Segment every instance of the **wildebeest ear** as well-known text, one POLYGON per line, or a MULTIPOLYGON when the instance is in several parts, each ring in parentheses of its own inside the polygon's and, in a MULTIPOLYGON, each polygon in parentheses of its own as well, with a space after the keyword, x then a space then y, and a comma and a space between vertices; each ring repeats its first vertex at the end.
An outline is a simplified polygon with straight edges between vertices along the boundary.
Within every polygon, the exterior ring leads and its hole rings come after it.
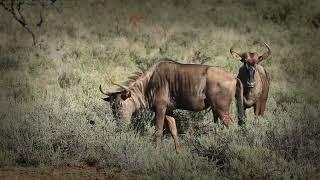
POLYGON ((262 55, 258 57, 258 59, 257 64, 264 60, 266 58, 262 55))
POLYGON ((126 99, 131 97, 131 92, 126 90, 122 92, 124 93, 121 94, 121 98, 124 100, 126 100, 126 99))
POLYGON ((110 102, 110 97, 105 97, 107 98, 101 98, 105 101, 110 102))

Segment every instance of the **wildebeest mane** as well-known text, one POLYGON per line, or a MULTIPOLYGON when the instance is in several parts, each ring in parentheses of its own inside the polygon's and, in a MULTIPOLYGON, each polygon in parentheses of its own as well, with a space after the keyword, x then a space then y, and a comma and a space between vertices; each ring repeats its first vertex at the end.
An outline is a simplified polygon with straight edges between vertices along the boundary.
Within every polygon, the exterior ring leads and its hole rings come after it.
POLYGON ((162 59, 157 61, 154 63, 150 62, 145 70, 141 70, 140 72, 136 72, 131 76, 127 79, 129 80, 125 82, 125 86, 131 91, 132 96, 132 100, 133 100, 136 107, 145 108, 149 105, 145 98, 145 90, 147 87, 150 79, 153 74, 160 63, 164 63, 164 62, 168 63, 181 64, 177 62, 170 59, 162 59))
POLYGON ((134 72, 134 74, 132 76, 128 77, 128 79, 124 84, 129 87, 133 86, 135 84, 140 80, 144 78, 151 78, 147 76, 149 76, 152 75, 157 66, 161 63, 166 62, 178 64, 181 64, 178 62, 170 59, 164 58, 166 59, 162 59, 158 60, 159 59, 151 60, 151 61, 147 63, 147 68, 143 68, 142 66, 139 66, 140 71, 134 72))

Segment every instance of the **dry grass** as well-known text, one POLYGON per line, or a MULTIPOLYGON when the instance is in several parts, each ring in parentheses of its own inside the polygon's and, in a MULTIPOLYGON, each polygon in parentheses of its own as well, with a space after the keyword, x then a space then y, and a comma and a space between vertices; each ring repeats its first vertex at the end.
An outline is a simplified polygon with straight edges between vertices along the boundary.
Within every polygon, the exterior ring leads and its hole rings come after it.
MULTIPOLYGON (((57 1, 56 5, 59 10, 50 7, 44 14, 46 21, 37 33, 42 47, 33 48, 31 37, 4 11, 0 11, 0 90, 0 166, 49 166, 68 163, 81 164, 92 164, 96 166, 124 171, 150 178, 222 178, 295 178, 319 175, 319 106, 320 100, 317 89, 319 89, 319 52, 314 49, 320 45, 319 29, 313 23, 319 13, 320 1, 294 1, 284 0, 263 2, 250 0, 235 2, 231 0, 225 1, 176 1, 101 1, 57 1), (211 114, 191 113, 177 110, 176 115, 181 130, 190 126, 196 130, 193 136, 181 135, 183 147, 180 156, 174 153, 173 144, 171 138, 165 138, 162 150, 158 155, 154 150, 153 139, 154 128, 151 123, 152 113, 141 113, 136 117, 137 129, 119 133, 114 123, 108 106, 100 99, 99 84, 109 91, 115 88, 108 80, 123 82, 137 70, 156 59, 167 57, 186 63, 192 62, 195 50, 210 58, 207 64, 223 67, 236 75, 240 64, 229 55, 229 48, 235 43, 239 42, 238 51, 263 51, 260 41, 266 41, 272 47, 272 57, 262 63, 273 77, 266 116, 257 118, 251 113, 245 129, 234 126, 228 130, 222 129, 222 125, 212 123, 211 114), (136 27, 129 24, 129 17, 139 10, 146 16, 136 27)), ((235 106, 231 109, 235 116, 235 106)))

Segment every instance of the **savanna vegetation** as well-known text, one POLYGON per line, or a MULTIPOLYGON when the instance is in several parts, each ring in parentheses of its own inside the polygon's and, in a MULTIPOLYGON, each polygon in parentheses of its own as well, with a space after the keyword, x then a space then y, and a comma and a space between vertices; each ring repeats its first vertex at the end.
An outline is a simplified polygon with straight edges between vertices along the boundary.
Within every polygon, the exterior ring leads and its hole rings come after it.
MULTIPOLYGON (((40 168, 63 164, 82 165, 104 168, 142 178, 184 179, 241 178, 304 178, 320 176, 320 99, 319 95, 320 41, 320 0, 270 0, 266 1, 246 0, 241 1, 231 0, 113 0, 73 0, 63 1, 58 0, 42 9, 43 23, 38 27, 40 6, 22 6, 21 10, 35 35, 35 46, 31 36, 13 17, 10 13, 0 6, 0 167, 31 167, 40 168), (182 144, 180 155, 175 153, 173 141, 169 135, 165 136, 160 153, 156 152, 154 146, 154 129, 151 112, 141 112, 134 117, 135 125, 131 130, 120 131, 114 122, 110 108, 102 99, 102 95, 99 91, 100 84, 106 89, 111 91, 116 88, 109 80, 123 84, 130 76, 163 57, 167 57, 183 63, 203 63, 224 68, 236 75, 241 63, 230 56, 229 47, 238 42, 237 51, 264 51, 263 40, 271 46, 272 55, 261 63, 271 75, 272 80, 267 107, 267 111, 263 117, 255 117, 250 110, 245 127, 239 127, 235 122, 230 129, 223 128, 222 124, 213 124, 211 113, 193 113, 185 111, 175 111, 182 144)), ((232 110, 233 119, 236 123, 236 109, 233 103, 232 110)))

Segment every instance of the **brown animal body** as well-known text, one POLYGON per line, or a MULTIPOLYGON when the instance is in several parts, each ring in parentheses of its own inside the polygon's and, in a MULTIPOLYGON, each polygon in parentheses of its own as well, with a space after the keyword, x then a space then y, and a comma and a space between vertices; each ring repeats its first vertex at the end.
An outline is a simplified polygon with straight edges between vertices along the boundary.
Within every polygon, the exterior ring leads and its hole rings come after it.
POLYGON ((254 111, 255 115, 263 115, 265 111, 268 95, 270 83, 270 76, 266 71, 259 63, 263 60, 267 58, 271 53, 270 47, 265 43, 264 44, 268 50, 262 55, 257 54, 259 53, 253 52, 247 52, 240 54, 234 51, 232 46, 231 50, 230 48, 230 53, 236 58, 240 60, 244 64, 239 68, 238 78, 242 81, 244 91, 243 92, 244 108, 246 109, 254 106, 254 111))
POLYGON ((116 92, 108 93, 104 93, 100 87, 100 91, 109 97, 104 99, 110 103, 114 114, 117 119, 123 119, 126 124, 130 123, 132 113, 141 109, 149 109, 155 112, 156 124, 156 147, 159 148, 163 131, 164 120, 168 121, 169 129, 174 139, 177 152, 179 145, 175 120, 173 117, 173 110, 180 109, 194 111, 199 111, 207 109, 211 107, 214 111, 213 113, 218 115, 227 128, 232 120, 229 114, 229 110, 232 100, 236 95, 239 122, 242 122, 243 113, 242 100, 242 86, 240 81, 231 74, 218 67, 213 67, 205 65, 187 64, 181 64, 168 59, 163 59, 166 60, 155 64, 140 76, 126 86, 116 85, 121 86, 123 90, 116 92))
POLYGON ((139 23, 141 23, 144 18, 144 17, 143 13, 139 12, 136 12, 136 13, 131 16, 130 16, 129 20, 129 24, 130 24, 136 27, 139 23))

